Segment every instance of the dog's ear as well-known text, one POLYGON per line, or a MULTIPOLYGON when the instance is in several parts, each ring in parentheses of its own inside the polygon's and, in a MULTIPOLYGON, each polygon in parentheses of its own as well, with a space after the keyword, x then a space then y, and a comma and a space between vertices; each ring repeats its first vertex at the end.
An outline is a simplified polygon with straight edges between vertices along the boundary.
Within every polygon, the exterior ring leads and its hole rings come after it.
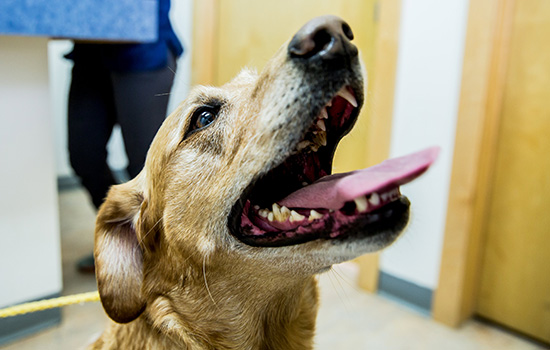
POLYGON ((146 303, 142 293, 143 273, 143 252, 138 241, 135 227, 140 214, 141 208, 144 203, 140 180, 136 178, 130 182, 112 187, 105 202, 100 209, 96 223, 94 256, 97 282, 102 304, 107 314, 115 321, 121 323, 126 323, 135 319, 143 312, 146 303))

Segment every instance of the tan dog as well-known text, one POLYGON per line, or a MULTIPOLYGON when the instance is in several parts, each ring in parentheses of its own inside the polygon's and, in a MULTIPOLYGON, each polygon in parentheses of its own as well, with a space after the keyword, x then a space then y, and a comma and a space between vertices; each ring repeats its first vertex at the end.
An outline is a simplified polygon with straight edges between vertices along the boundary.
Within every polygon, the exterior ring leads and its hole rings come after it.
POLYGON ((382 248, 393 242, 407 223, 409 203, 398 191, 398 186, 417 176, 428 167, 433 151, 354 173, 330 176, 333 154, 338 142, 352 128, 363 101, 363 77, 357 49, 350 41, 353 35, 348 25, 337 17, 327 16, 311 20, 281 49, 260 74, 246 70, 222 88, 197 87, 161 127, 150 149, 144 170, 132 181, 112 188, 97 218, 95 254, 98 287, 106 313, 115 321, 90 349, 311 349, 317 310, 316 274, 327 270, 333 265, 382 248))

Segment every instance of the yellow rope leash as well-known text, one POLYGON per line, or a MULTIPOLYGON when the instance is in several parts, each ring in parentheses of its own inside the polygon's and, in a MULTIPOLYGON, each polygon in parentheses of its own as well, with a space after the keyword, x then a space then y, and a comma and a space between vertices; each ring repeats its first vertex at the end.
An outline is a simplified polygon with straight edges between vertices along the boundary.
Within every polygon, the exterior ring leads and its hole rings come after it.
POLYGON ((55 308, 76 304, 79 304, 87 302, 96 302, 100 300, 98 291, 90 292, 49 299, 17 305, 9 307, 4 309, 0 309, 0 318, 5 318, 23 314, 30 313, 55 308))

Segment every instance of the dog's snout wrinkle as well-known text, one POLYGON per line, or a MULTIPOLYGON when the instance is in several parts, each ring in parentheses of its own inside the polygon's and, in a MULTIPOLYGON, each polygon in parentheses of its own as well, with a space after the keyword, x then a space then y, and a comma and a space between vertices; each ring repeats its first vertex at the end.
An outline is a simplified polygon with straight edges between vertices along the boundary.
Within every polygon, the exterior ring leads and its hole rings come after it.
POLYGON ((289 55, 294 58, 309 59, 313 57, 319 57, 326 60, 329 60, 348 55, 355 56, 358 54, 357 48, 350 42, 354 37, 350 26, 340 18, 336 16, 325 16, 315 18, 304 25, 294 36, 288 46, 289 55))

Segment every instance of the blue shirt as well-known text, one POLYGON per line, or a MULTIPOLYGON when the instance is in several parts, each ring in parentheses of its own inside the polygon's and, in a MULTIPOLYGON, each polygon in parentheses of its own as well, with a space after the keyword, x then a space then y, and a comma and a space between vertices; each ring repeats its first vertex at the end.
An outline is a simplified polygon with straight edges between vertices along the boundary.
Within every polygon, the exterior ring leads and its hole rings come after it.
POLYGON ((159 27, 158 32, 158 40, 151 43, 113 44, 75 43, 73 51, 65 56, 77 62, 94 62, 99 63, 97 60, 111 70, 120 71, 134 71, 155 70, 167 65, 169 52, 176 58, 180 56, 183 52, 183 48, 181 43, 174 32, 169 19, 170 0, 158 0, 159 15, 158 22, 159 27))

